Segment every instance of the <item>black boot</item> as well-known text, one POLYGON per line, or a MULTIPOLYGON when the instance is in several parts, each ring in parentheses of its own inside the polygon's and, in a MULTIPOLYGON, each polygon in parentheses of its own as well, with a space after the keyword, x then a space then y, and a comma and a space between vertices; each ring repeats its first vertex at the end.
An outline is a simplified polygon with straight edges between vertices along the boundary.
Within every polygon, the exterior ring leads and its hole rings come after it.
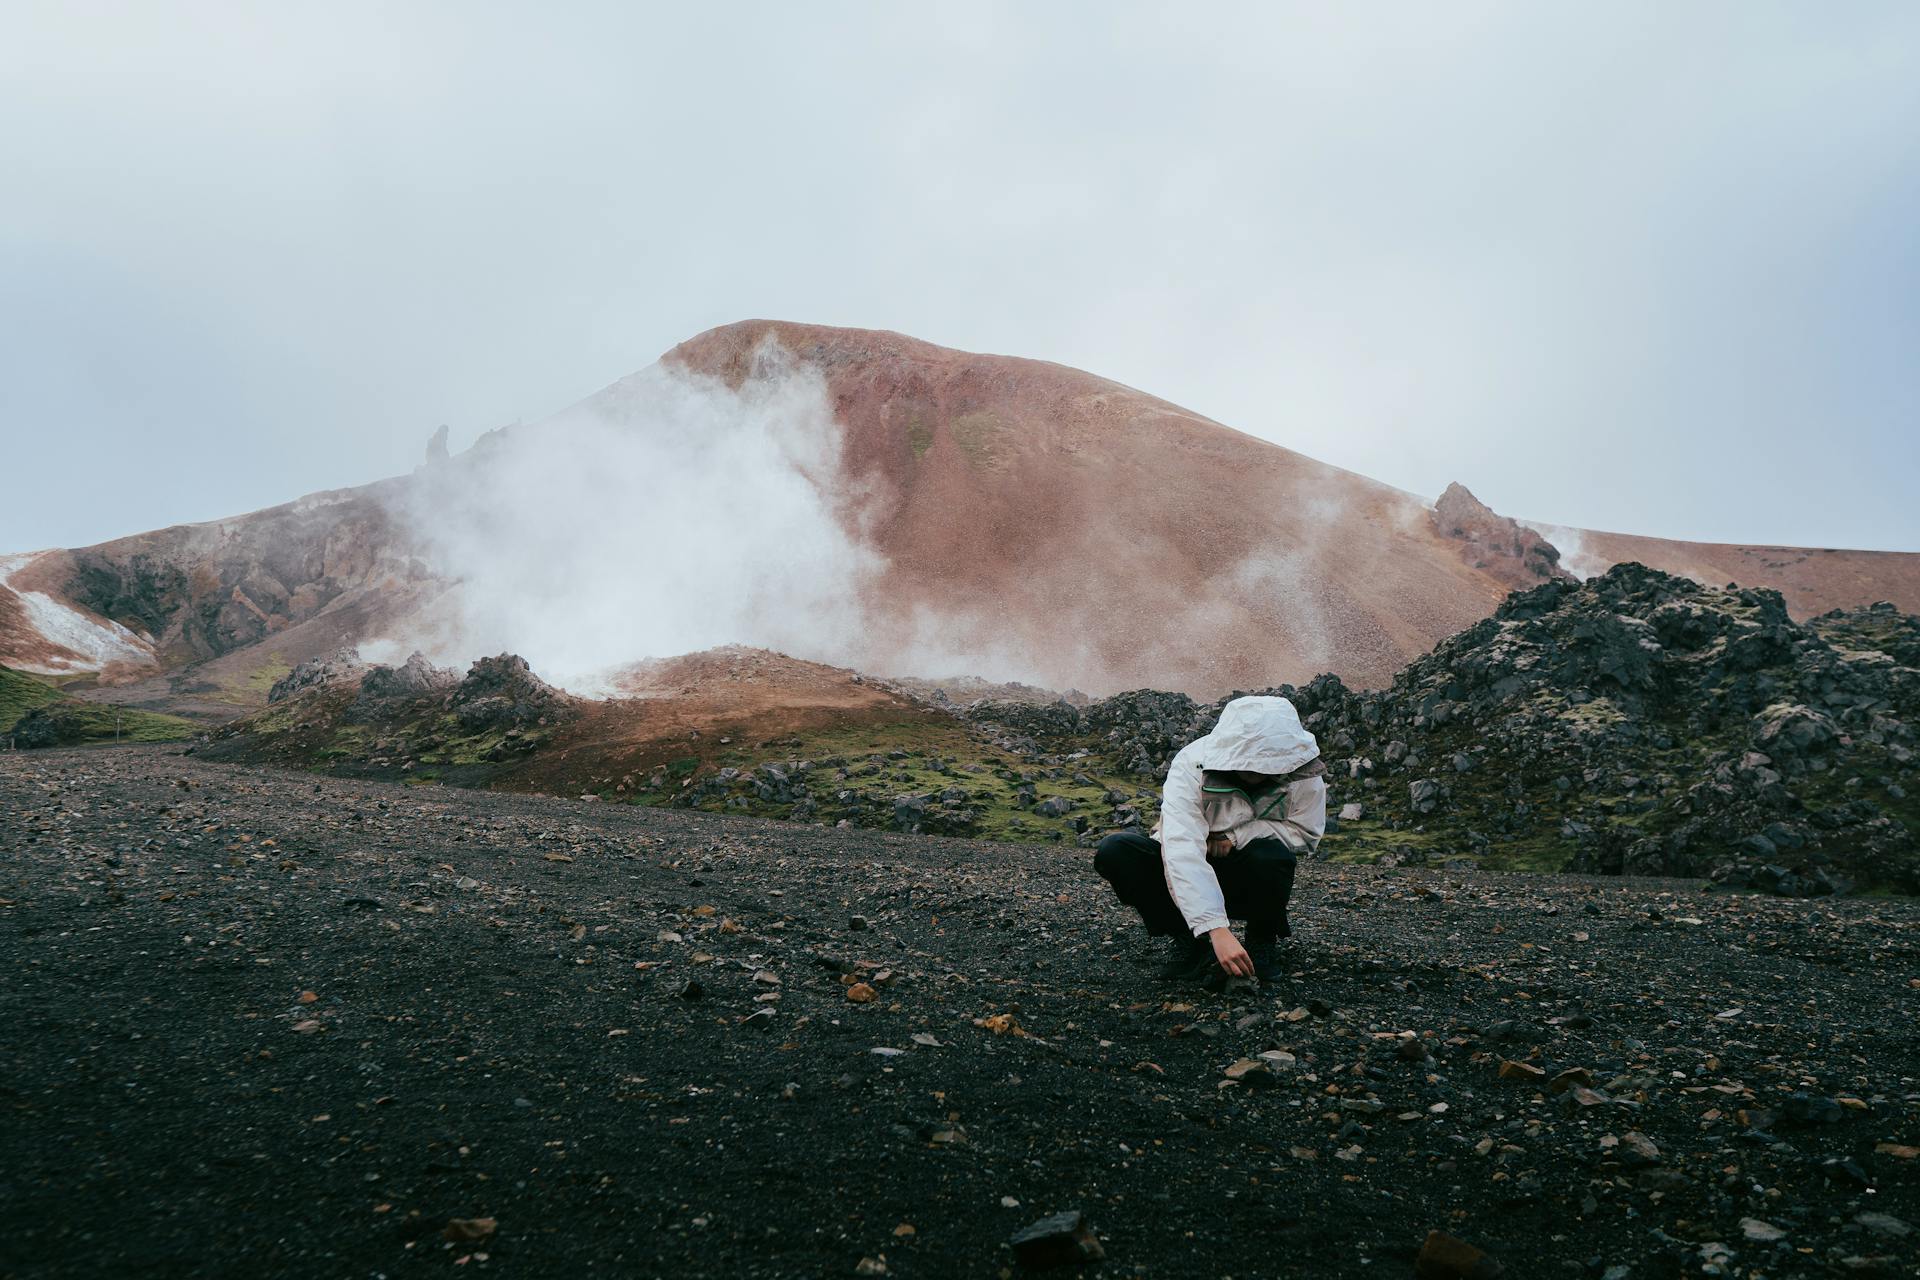
POLYGON ((1286 948, 1282 927, 1264 923, 1250 923, 1248 935, 1247 950, 1254 965, 1256 977, 1264 984, 1275 982, 1283 976, 1283 967, 1286 948))
POLYGON ((1281 979, 1284 975, 1285 946, 1283 941, 1277 938, 1262 939, 1248 942, 1247 949, 1254 966, 1256 977, 1265 985, 1281 979))
POLYGON ((1158 976, 1165 980, 1183 980, 1196 976, 1202 966, 1213 963, 1212 945, 1205 939, 1184 935, 1176 935, 1168 938, 1168 957, 1158 976))

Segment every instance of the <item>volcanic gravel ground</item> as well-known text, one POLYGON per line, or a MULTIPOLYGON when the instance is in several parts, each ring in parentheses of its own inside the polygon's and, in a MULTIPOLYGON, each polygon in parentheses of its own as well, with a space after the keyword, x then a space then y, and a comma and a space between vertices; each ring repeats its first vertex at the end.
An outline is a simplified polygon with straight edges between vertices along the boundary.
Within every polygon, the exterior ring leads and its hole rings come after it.
POLYGON ((1305 867, 1296 903, 1295 977, 1278 991, 1217 994, 1155 982, 1145 941, 1079 852, 833 830, 537 798, 341 781, 200 764, 157 747, 0 755, 0 1275, 422 1275, 456 1265, 523 1275, 984 1276, 1014 1266, 1007 1237, 1044 1214, 1078 1208, 1106 1243, 1104 1274, 1190 1277, 1405 1274, 1431 1228, 1486 1248, 1515 1276, 1912 1274, 1919 1250, 1919 907, 1905 900, 1790 901, 1704 893, 1680 883, 1305 867))

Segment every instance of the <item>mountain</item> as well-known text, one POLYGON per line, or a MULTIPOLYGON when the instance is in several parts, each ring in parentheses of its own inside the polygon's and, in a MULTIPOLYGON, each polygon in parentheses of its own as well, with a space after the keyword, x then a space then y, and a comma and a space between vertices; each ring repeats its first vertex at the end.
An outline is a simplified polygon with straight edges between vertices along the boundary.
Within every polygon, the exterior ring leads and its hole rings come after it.
MULTIPOLYGON (((1920 610, 1920 554, 1698 545, 1525 524, 1497 515, 1456 485, 1434 503, 1246 435, 1134 389, 1054 363, 954 351, 890 333, 751 320, 706 332, 665 354, 663 367, 741 387, 759 377, 769 342, 823 388, 831 404, 836 472, 824 480, 835 517, 877 567, 858 584, 863 655, 899 654, 890 675, 1014 678, 1101 694, 1147 685, 1207 696, 1331 673, 1358 687, 1379 687, 1441 639, 1489 615, 1509 592, 1632 559, 1708 583, 1777 588, 1797 617, 1882 600, 1920 610), (931 635, 943 670, 912 669, 931 635), (967 670, 968 657, 990 655, 998 670, 967 670)), ((82 696, 218 719, 263 703, 267 688, 298 663, 342 647, 395 637, 459 596, 409 505, 435 476, 458 475, 479 448, 406 477, 328 493, 230 520, 158 530, 90 547, 0 558, 0 666, 81 679, 82 696)), ((626 380, 558 416, 617 414, 626 380)), ((536 443, 552 426, 511 429, 536 443)), ((696 610, 704 602, 691 594, 665 607, 696 610)), ((850 655, 812 651, 804 657, 847 662, 850 655)))

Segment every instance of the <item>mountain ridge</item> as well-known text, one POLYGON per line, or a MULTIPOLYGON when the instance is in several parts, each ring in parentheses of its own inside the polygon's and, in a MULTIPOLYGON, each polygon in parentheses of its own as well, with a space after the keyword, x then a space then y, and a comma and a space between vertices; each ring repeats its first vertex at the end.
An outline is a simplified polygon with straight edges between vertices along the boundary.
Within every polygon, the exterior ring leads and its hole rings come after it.
MULTIPOLYGON (((955 351, 894 332, 746 320, 704 332, 664 353, 662 365, 736 387, 764 375, 769 342, 789 366, 821 381, 839 437, 836 515, 883 566, 860 596, 875 653, 923 654, 931 637, 944 669, 891 668, 899 676, 978 675, 1104 693, 1148 685, 1204 693, 1302 680, 1328 670, 1361 687, 1378 687, 1440 640, 1492 612, 1508 592, 1577 568, 1586 576, 1627 558, 1713 584, 1775 587, 1798 617, 1885 600, 1920 610, 1920 554, 1691 543, 1509 520, 1452 487, 1438 504, 1247 434, 1114 380, 1047 361, 955 351)), ((421 534, 397 513, 441 460, 408 475, 306 496, 259 512, 0 560, 0 665, 76 678, 116 701, 198 698, 205 714, 260 704, 267 685, 295 664, 343 646, 391 638, 454 587, 430 562, 421 534), (69 628, 66 644, 43 623, 51 609, 69 628)), ((547 421, 604 407, 626 378, 547 421)), ((492 433, 450 462, 474 458, 500 437, 492 433)))

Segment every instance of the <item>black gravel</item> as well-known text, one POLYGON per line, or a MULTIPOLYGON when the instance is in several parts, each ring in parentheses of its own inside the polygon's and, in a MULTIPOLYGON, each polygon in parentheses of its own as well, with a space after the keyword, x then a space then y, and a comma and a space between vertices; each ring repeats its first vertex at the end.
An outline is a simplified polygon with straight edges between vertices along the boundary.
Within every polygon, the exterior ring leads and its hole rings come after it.
POLYGON ((0 1276, 417 1276, 454 1266, 524 1275, 987 1276, 1013 1267, 1008 1237, 1045 1215, 1079 1209, 1106 1247, 1100 1274, 1207 1277, 1408 1275, 1423 1237, 1438 1227, 1489 1251, 1515 1276, 1912 1274, 1920 1255, 1920 908, 1904 898, 1794 901, 1701 891, 1698 883, 1310 867, 1301 876, 1293 979, 1278 990, 1217 994, 1156 984, 1143 940, 1076 851, 790 826, 692 813, 347 781, 202 764, 162 747, 0 754, 0 1276), (1275 1049, 1283 1055, 1229 1083, 1229 1066, 1275 1049))

